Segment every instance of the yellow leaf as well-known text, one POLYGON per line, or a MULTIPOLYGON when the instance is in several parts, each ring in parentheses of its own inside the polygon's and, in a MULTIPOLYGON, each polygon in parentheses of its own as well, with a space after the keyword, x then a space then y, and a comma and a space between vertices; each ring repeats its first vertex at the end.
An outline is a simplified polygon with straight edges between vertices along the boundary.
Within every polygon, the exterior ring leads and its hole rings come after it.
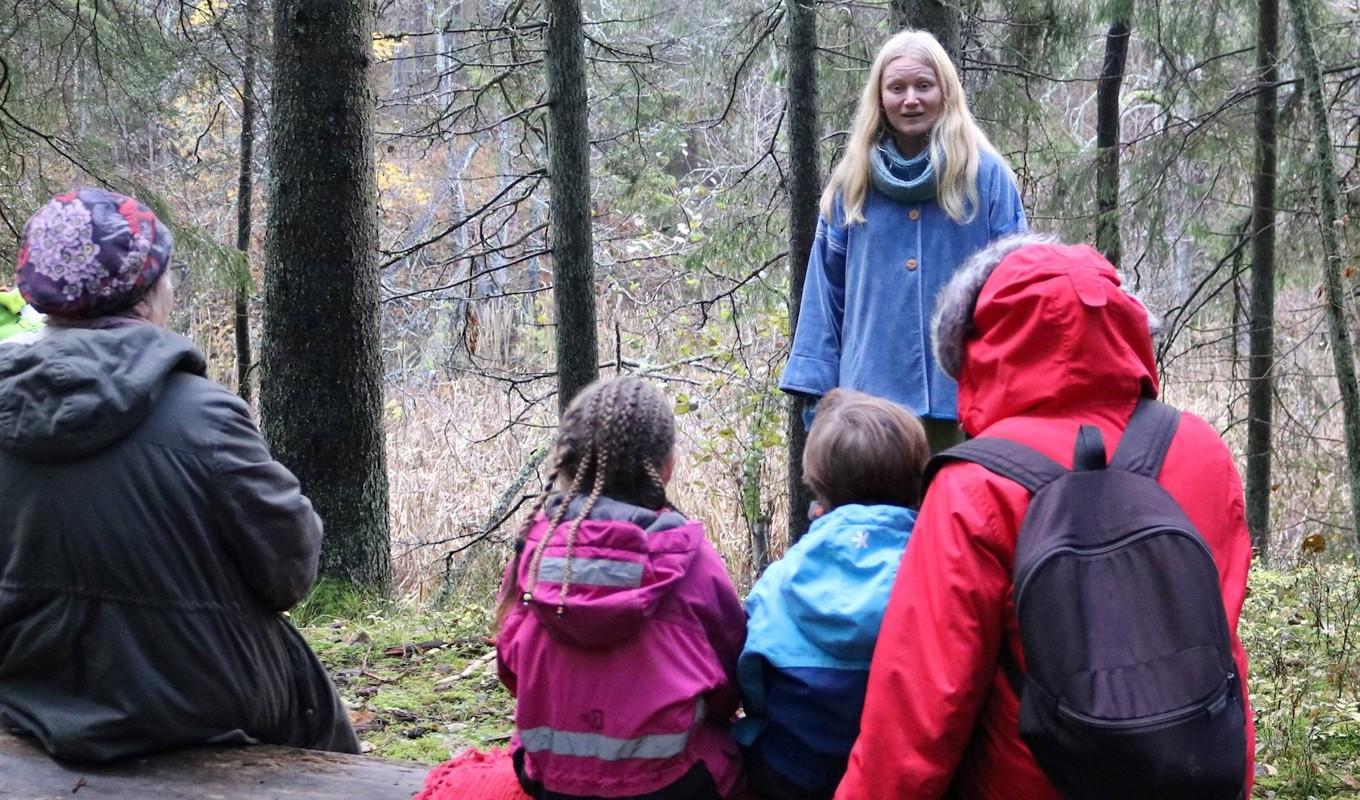
POLYGON ((1301 552, 1308 555, 1314 555, 1325 551, 1326 547, 1326 540, 1324 536, 1320 534, 1311 534, 1303 539, 1300 548, 1301 552))
POLYGON ((1346 279, 1353 279, 1359 271, 1355 265, 1349 265, 1342 270, 1342 277, 1346 279))
POLYGON ((387 61, 393 58, 396 52, 401 46, 403 42, 401 37, 386 36, 379 34, 374 34, 373 43, 373 54, 376 61, 387 61))

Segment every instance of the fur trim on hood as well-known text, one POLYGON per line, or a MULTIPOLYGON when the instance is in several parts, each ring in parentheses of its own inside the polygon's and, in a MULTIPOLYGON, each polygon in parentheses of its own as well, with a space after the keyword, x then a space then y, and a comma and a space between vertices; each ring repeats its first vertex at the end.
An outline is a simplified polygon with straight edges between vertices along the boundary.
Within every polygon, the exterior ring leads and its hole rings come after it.
MULTIPOLYGON (((973 316, 978 298, 987 280, 1007 256, 1024 247, 1043 244, 1060 244, 1060 239, 1052 234, 1026 233, 999 238, 967 259, 939 294, 931 324, 931 340, 936 361, 947 375, 957 379, 961 370, 965 345, 974 332, 973 316)), ((1161 319, 1148 310, 1148 330, 1155 338, 1161 331, 1161 319)), ((1137 301, 1146 309, 1140 298, 1125 286, 1121 286, 1124 292, 1137 301)))

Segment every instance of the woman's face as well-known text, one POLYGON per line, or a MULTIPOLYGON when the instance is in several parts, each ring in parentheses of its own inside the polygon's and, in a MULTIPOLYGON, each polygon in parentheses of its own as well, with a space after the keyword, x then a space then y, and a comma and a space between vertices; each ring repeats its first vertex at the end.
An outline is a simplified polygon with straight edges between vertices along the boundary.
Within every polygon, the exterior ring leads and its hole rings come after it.
POLYGON ((173 308, 174 302, 175 277, 168 267, 148 292, 132 310, 135 315, 159 327, 166 327, 173 308))
POLYGON ((914 156, 925 148, 931 131, 938 120, 943 106, 943 95, 935 70, 914 56, 901 56, 890 61, 884 69, 881 81, 881 102, 885 116, 903 155, 914 156))

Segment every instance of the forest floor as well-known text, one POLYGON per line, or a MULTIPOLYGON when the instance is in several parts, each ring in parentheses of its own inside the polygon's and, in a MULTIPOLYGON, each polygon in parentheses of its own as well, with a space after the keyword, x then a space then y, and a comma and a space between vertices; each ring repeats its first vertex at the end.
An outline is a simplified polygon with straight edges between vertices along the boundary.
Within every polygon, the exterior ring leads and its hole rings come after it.
MULTIPOLYGON (((1250 687, 1257 729, 1257 798, 1300 799, 1360 798, 1360 570, 1353 560, 1305 556, 1289 571, 1254 569, 1239 631, 1251 659, 1250 687)), ((294 612, 298 625, 336 681, 367 753, 392 759, 437 763, 470 746, 484 749, 507 744, 512 726, 513 701, 497 681, 488 610, 471 604, 443 610, 418 609, 389 604, 317 602, 314 598, 294 612)))
POLYGON ((346 703, 365 752, 391 759, 438 763, 469 746, 484 749, 508 744, 513 724, 513 700, 497 680, 488 611, 474 606, 442 611, 384 606, 343 617, 322 613, 304 621, 300 629, 328 669, 346 703))

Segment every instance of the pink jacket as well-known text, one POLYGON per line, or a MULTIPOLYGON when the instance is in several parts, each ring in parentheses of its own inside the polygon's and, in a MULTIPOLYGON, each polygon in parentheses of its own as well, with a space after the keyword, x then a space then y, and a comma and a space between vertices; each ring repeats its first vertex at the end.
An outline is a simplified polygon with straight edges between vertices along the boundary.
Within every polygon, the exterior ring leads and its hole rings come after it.
POLYGON ((601 497, 578 532, 571 558, 570 580, 562 615, 557 614, 566 559, 566 538, 579 497, 547 544, 535 585, 532 575, 534 556, 549 526, 542 514, 530 530, 514 577, 516 596, 530 588, 531 602, 517 602, 505 620, 497 641, 499 678, 517 699, 514 747, 523 749, 527 775, 557 794, 626 797, 651 793, 674 782, 701 760, 725 797, 735 789, 740 775, 739 756, 727 730, 738 703, 734 669, 745 638, 745 613, 723 564, 705 536, 703 525, 672 511, 652 511, 601 497))

